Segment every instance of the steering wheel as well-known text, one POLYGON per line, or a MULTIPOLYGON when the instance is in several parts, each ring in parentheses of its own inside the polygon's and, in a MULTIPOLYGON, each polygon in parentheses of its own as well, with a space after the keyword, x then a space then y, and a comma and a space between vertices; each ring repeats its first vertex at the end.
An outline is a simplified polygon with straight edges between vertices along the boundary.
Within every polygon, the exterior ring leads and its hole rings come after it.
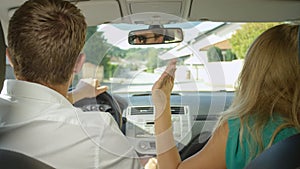
POLYGON ((118 103, 109 93, 105 92, 103 92, 96 97, 94 98, 85 98, 80 100, 75 103, 74 104, 75 107, 77 107, 81 108, 84 112, 89 111, 97 111, 108 112, 112 115, 119 126, 120 130, 122 127, 122 122, 123 124, 122 116, 122 112, 120 107, 118 103))

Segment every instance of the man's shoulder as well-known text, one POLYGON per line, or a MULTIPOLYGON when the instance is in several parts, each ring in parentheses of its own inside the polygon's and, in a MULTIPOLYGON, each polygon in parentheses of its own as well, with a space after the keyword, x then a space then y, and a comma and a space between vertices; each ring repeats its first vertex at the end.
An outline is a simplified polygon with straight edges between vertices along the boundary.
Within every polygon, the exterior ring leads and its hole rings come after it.
POLYGON ((10 97, 3 95, 0 94, 0 106, 6 106, 10 104, 11 102, 10 97))
POLYGON ((110 126, 114 119, 113 118, 110 113, 97 111, 83 112, 80 108, 72 107, 56 107, 47 112, 43 118, 50 120, 52 120, 71 124, 76 125, 81 125, 85 127, 105 127, 110 126))

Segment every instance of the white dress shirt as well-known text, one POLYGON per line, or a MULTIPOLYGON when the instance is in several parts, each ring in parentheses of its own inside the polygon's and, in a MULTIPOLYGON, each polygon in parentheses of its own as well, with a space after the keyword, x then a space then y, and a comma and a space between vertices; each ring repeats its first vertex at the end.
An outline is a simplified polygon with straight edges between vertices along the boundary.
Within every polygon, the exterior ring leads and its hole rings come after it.
POLYGON ((84 112, 79 109, 74 107, 66 98, 57 92, 45 86, 39 84, 15 80, 6 80, 0 96, 0 149, 5 149, 19 152, 35 158, 47 164, 56 168, 71 169, 130 169, 142 168, 136 154, 133 146, 129 144, 128 140, 121 132, 113 118, 109 113, 101 112, 84 112))

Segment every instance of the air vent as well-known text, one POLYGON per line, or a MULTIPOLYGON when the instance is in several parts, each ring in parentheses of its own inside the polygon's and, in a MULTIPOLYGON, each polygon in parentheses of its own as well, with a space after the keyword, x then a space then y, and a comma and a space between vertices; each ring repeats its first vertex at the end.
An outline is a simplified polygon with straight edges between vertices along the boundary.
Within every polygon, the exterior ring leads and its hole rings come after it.
POLYGON ((148 107, 144 106, 146 107, 131 107, 131 115, 146 115, 153 114, 154 110, 154 108, 152 107, 148 107))
POLYGON ((135 93, 137 94, 133 94, 132 96, 151 96, 151 93, 135 93))
MULTIPOLYGON (((142 107, 131 107, 131 113, 129 114, 134 115, 150 115, 154 113, 154 107, 150 106, 144 106, 142 107)), ((176 114, 186 114, 185 107, 183 106, 172 106, 171 109, 171 113, 175 115, 176 114)))
MULTIPOLYGON (((136 94, 132 94, 132 96, 151 96, 151 93, 134 93, 136 94)), ((179 96, 182 94, 178 93, 171 93, 171 96, 179 96)))
POLYGON ((171 113, 174 114, 185 114, 185 108, 181 106, 177 106, 179 107, 171 107, 171 113))

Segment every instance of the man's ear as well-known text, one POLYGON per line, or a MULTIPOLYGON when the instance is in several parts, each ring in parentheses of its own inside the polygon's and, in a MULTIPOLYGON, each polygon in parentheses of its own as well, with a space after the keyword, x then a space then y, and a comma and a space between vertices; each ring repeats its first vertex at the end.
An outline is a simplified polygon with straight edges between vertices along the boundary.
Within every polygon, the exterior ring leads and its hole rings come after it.
POLYGON ((74 69, 74 73, 79 73, 80 72, 85 61, 86 55, 84 53, 80 53, 77 59, 74 69))
POLYGON ((11 67, 13 68, 13 64, 11 60, 11 56, 10 56, 8 48, 6 48, 6 56, 8 60, 11 67))

